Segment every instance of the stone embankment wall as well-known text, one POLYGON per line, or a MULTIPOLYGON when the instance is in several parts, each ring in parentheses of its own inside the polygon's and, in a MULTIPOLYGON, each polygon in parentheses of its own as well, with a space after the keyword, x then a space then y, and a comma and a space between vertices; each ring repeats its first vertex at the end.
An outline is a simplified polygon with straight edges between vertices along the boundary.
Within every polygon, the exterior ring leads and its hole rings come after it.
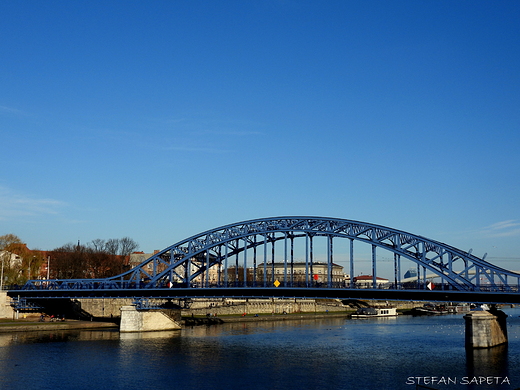
POLYGON ((14 312, 11 306, 10 307, 11 298, 7 296, 7 292, 5 291, 0 291, 0 318, 13 318, 14 314, 14 312))
MULTIPOLYGON (((293 313, 347 312, 355 309, 344 304, 339 300, 283 299, 195 299, 190 302, 189 309, 182 309, 182 316, 201 315, 240 315, 244 313, 251 314, 272 314, 293 313)), ((105 299, 83 299, 73 300, 79 315, 80 312, 85 317, 110 318, 117 318, 121 316, 120 307, 132 305, 132 299, 103 298, 105 299)), ((3 290, 0 294, 0 318, 13 318, 14 313, 10 305, 10 299, 3 290)), ((392 305, 396 304, 399 309, 410 309, 423 304, 416 302, 388 302, 392 305)), ((375 306, 384 306, 388 303, 374 301, 369 304, 375 306)), ((178 303, 183 307, 183 302, 177 302, 173 299, 173 303, 178 303)), ((158 305, 165 301, 157 300, 158 305)))
MULTIPOLYGON (((74 317, 99 317, 104 318, 119 317, 121 306, 132 305, 132 299, 125 299, 105 298, 103 299, 79 299, 73 301, 74 310, 78 314, 74 317)), ((15 314, 13 308, 10 306, 11 298, 7 296, 6 291, 0 291, 0 318, 15 318, 15 314)), ((26 313, 20 313, 20 319, 23 314, 28 317, 39 316, 39 312, 28 312, 26 313)))
MULTIPOLYGON (((209 315, 213 316, 251 314, 283 314, 284 312, 288 314, 295 313, 318 313, 333 312, 338 313, 342 312, 346 313, 354 311, 355 308, 345 305, 340 300, 278 299, 231 299, 227 300, 202 300, 192 302, 189 309, 182 309, 182 316, 200 316, 209 315)), ((399 308, 406 309, 410 309, 418 305, 416 303, 408 302, 398 306, 399 308)), ((387 302, 372 302, 372 306, 385 306, 387 302)))
POLYGON ((82 312, 85 312, 89 314, 93 317, 109 318, 114 317, 120 317, 121 314, 120 309, 124 306, 128 306, 132 305, 133 299, 125 298, 114 298, 92 299, 78 299, 77 301, 82 312))
MULTIPOLYGON (((310 312, 345 312, 353 310, 351 307, 345 306, 339 301, 326 301, 324 300, 317 302, 313 300, 277 299, 273 300, 269 299, 250 299, 246 300, 228 299, 224 300, 220 299, 210 300, 200 299, 202 300, 192 300, 189 309, 182 309, 182 316, 215 314, 220 315, 240 315, 244 313, 261 314, 281 314, 285 311, 287 313, 310 312)), ((132 299, 79 299, 78 301, 82 311, 88 313, 94 317, 119 317, 121 307, 132 305, 132 299)))

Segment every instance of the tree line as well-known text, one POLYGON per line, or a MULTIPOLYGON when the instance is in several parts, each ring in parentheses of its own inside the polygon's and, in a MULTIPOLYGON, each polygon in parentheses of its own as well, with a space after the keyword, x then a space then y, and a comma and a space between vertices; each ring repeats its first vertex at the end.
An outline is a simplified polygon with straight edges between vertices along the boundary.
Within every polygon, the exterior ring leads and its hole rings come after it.
POLYGON ((1 284, 6 285, 22 284, 31 279, 67 279, 104 278, 116 275, 128 269, 128 256, 139 248, 139 244, 129 237, 117 239, 96 239, 86 244, 78 244, 69 243, 50 251, 30 250, 20 238, 12 234, 0 236, 0 259, 2 263, 1 284))

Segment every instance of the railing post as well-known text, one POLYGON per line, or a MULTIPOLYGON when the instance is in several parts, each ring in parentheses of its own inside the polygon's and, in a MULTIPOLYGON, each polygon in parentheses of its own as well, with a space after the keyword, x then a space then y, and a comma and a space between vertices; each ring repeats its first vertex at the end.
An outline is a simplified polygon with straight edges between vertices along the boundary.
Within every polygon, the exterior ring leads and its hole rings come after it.
POLYGON ((247 287, 247 237, 244 237, 244 268, 243 275, 244 281, 243 286, 246 287, 247 287))
POLYGON ((209 276, 210 260, 209 251, 207 248, 206 253, 206 271, 205 269, 206 274, 205 287, 208 288, 209 286, 209 276))
POLYGON ((394 253, 394 277, 395 289, 399 289, 401 284, 400 279, 401 272, 400 269, 400 255, 396 253, 394 253))
POLYGON ((264 272, 263 279, 263 286, 266 287, 267 285, 267 234, 265 234, 264 237, 264 259, 263 268, 264 272))
POLYGON ((330 289, 332 286, 332 272, 333 266, 332 268, 333 260, 333 237, 332 235, 328 235, 328 244, 327 248, 328 252, 328 284, 327 284, 330 289))
POLYGON ((309 287, 311 278, 309 272, 309 234, 310 233, 306 232, 305 239, 305 283, 306 287, 309 287))
POLYGON ((372 244, 372 288, 377 288, 377 279, 376 275, 377 271, 376 260, 376 245, 372 244))
POLYGON ((225 246, 224 271, 224 287, 228 287, 228 241, 225 242, 225 246))
POLYGON ((272 269, 271 276, 271 286, 273 282, 274 284, 275 278, 275 235, 273 232, 273 238, 271 244, 271 265, 272 269))
POLYGON ((354 288, 354 280, 353 282, 354 276, 354 262, 353 253, 354 239, 350 238, 350 288, 354 288))
POLYGON ((311 282, 314 287, 316 284, 314 277, 313 258, 313 236, 311 235, 309 235, 309 241, 310 247, 309 245, 310 251, 310 268, 311 282))
POLYGON ((288 253, 287 236, 288 236, 287 232, 284 232, 285 237, 284 238, 284 282, 283 286, 286 287, 287 287, 287 261, 288 253))
POLYGON ((290 252, 290 263, 291 261, 290 268, 290 286, 293 287, 294 287, 294 237, 291 233, 290 238, 291 247, 290 252))
POLYGON ((252 283, 253 287, 256 287, 257 275, 257 247, 256 243, 257 243, 256 239, 256 235, 254 236, 253 237, 253 273, 252 277, 253 279, 252 283))

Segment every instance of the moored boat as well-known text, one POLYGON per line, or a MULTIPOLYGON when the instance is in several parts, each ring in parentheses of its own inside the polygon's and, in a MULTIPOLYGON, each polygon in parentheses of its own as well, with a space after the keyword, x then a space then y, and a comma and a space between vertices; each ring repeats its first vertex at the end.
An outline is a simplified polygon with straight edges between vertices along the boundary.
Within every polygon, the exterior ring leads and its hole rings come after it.
POLYGON ((425 304, 421 307, 416 307, 405 313, 403 314, 420 315, 430 315, 449 314, 450 312, 449 308, 447 306, 443 305, 435 305, 430 303, 426 303, 428 304, 425 304))
POLYGON ((398 315, 397 311, 395 307, 364 307, 356 310, 356 312, 351 315, 351 318, 365 318, 386 317, 394 317, 398 315))

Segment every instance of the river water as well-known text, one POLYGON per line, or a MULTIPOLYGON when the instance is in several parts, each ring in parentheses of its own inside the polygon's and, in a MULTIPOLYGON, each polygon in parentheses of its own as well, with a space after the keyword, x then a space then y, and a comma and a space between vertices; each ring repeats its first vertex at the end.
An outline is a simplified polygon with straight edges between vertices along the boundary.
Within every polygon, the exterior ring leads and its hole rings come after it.
POLYGON ((461 315, 385 318, 362 320, 331 318, 315 320, 243 323, 236 323, 188 328, 179 331, 123 334, 113 330, 67 331, 0 334, 0 390, 65 389, 69 390, 188 389, 327 389, 371 390, 382 389, 417 389, 420 384, 436 389, 520 389, 520 309, 507 309, 509 346, 467 352, 464 346, 464 321, 461 315))

